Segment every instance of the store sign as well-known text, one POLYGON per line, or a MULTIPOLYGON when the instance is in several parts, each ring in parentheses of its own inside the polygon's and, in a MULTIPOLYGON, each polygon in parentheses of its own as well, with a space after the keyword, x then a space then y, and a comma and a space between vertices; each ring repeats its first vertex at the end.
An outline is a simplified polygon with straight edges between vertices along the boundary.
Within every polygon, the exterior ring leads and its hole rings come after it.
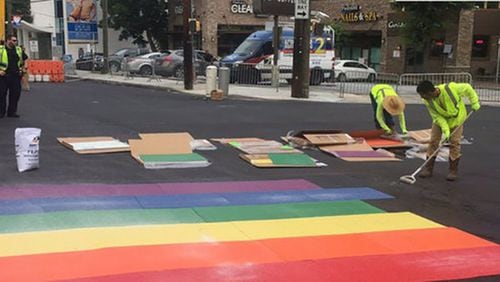
POLYGON ((371 22, 376 21, 379 19, 379 15, 374 11, 363 12, 361 6, 359 5, 354 4, 350 4, 344 6, 341 12, 341 21, 346 22, 354 23, 359 22, 371 22))
POLYGON ((231 0, 231 4, 230 9, 232 13, 237 14, 251 14, 253 13, 253 9, 251 4, 248 4, 246 0, 231 0))
POLYGON ((387 36, 399 36, 401 32, 404 28, 406 25, 405 21, 404 14, 400 13, 390 13, 389 15, 388 13, 387 28, 387 36))
POLYGON ((295 16, 295 0, 253 0, 253 9, 255 14, 267 15, 295 16))

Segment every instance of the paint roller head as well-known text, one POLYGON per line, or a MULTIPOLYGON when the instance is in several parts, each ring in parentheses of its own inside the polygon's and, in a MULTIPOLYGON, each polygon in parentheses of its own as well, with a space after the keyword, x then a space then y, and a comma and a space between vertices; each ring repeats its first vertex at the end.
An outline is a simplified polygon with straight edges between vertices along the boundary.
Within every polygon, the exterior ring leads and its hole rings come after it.
POLYGON ((415 183, 416 182, 416 178, 415 177, 410 175, 408 175, 400 177, 400 181, 406 184, 411 184, 411 185, 415 183))

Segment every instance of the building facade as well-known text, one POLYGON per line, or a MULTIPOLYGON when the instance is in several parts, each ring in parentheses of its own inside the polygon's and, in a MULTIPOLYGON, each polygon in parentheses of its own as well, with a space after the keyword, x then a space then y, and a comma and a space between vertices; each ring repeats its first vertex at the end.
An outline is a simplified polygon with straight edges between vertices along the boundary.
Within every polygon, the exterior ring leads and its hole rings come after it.
MULTIPOLYGON (((45 54, 51 54, 44 57, 59 59, 65 54, 69 54, 75 59, 83 52, 102 52, 103 48, 102 37, 102 29, 98 27, 98 22, 102 17, 102 10, 100 6, 100 1, 94 0, 59 0, 39 1, 31 0, 31 8, 33 19, 33 26, 43 29, 49 35, 45 36, 28 34, 28 40, 38 42, 38 52, 45 54)), ((133 47, 132 41, 122 40, 118 40, 120 32, 113 29, 109 29, 109 50, 112 52, 121 48, 133 47)))
MULTIPOLYGON (((474 74, 492 74, 496 68, 497 54, 500 32, 500 3, 478 2, 476 9, 465 10, 455 15, 450 15, 452 24, 429 43, 429 48, 423 52, 419 52, 404 43, 400 33, 404 23, 404 13, 393 8, 389 0, 345 0, 341 1, 325 0, 311 1, 311 9, 329 15, 331 21, 338 31, 336 46, 336 55, 338 59, 351 59, 363 61, 380 72, 394 73, 417 72, 470 72, 474 74)), ((222 56, 229 54, 249 35, 254 31, 263 29, 273 21, 272 16, 257 16, 253 14, 252 0, 193 0, 192 15, 201 21, 201 32, 196 34, 194 40, 196 48, 203 49, 215 55, 222 56)), ((169 0, 169 24, 171 48, 182 48, 182 0, 169 0)), ((288 17, 280 17, 281 22, 294 22, 288 17)))

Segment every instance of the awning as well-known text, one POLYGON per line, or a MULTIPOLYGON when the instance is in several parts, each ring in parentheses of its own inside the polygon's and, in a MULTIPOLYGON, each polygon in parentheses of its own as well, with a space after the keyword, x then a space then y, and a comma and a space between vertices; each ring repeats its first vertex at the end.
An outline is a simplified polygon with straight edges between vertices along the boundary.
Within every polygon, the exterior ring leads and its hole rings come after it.
POLYGON ((29 31, 27 32, 44 33, 53 33, 53 27, 44 27, 36 26, 23 20, 21 20, 21 23, 19 27, 15 26, 14 27, 15 29, 29 31))

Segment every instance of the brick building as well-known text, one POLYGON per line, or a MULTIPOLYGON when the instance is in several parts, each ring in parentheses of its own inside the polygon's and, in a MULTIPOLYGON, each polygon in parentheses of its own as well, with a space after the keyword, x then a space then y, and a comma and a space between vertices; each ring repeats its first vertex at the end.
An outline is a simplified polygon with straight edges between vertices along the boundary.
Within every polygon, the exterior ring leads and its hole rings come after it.
MULTIPOLYGON (((495 73, 500 36, 500 3, 478 2, 476 9, 463 11, 455 15, 449 28, 432 40, 430 48, 424 52, 417 52, 402 42, 400 30, 405 23, 401 11, 394 10, 389 0, 334 0, 311 0, 312 10, 320 11, 329 15, 334 24, 342 29, 342 37, 336 43, 337 58, 346 59, 362 60, 380 72, 396 73, 413 72, 459 72, 463 71, 486 75, 495 73)), ((251 8, 252 0, 193 0, 193 15, 200 20, 202 28, 200 33, 195 36, 195 47, 219 56, 223 56, 230 53, 249 35, 254 31, 263 29, 272 22, 272 17, 254 15, 251 8)), ((169 4, 171 44, 170 48, 182 48, 182 0, 170 0, 169 4)), ((281 22, 292 22, 288 17, 280 17, 281 22)))

